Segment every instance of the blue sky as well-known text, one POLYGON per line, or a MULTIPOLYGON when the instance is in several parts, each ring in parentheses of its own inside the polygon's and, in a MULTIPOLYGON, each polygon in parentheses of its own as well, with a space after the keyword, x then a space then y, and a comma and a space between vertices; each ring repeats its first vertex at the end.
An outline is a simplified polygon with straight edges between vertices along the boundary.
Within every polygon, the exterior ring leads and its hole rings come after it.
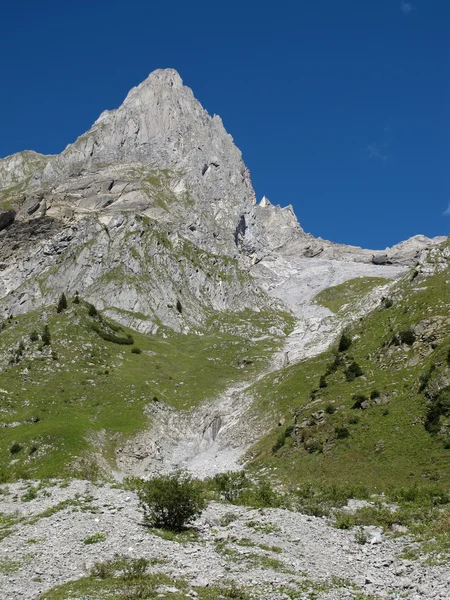
POLYGON ((0 157, 28 148, 45 153, 57 153, 87 129, 104 109, 118 107, 129 90, 156 68, 174 67, 209 112, 219 114, 242 151, 259 199, 264 193, 276 204, 292 204, 304 229, 323 238, 381 249, 417 233, 446 236, 450 231, 450 2, 446 0, 280 0, 270 3, 228 0, 225 4, 204 1, 157 3, 147 1, 61 0, 6 0, 1 3, 0 72, 0 157))

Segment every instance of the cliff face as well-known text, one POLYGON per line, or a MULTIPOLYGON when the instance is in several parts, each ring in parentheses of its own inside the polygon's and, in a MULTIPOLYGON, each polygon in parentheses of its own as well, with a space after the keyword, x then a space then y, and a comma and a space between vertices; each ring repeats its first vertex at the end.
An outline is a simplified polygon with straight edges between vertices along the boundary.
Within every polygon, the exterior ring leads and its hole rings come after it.
MULTIPOLYGON (((56 156, 44 156, 28 151, 0 160, 0 309, 5 315, 22 313, 54 301, 64 291, 72 295, 76 291, 101 308, 110 310, 123 323, 151 331, 160 324, 179 330, 198 328, 210 310, 258 309, 275 303, 247 273, 251 265, 282 256, 289 256, 369 263, 374 259, 370 251, 330 243, 305 234, 291 208, 276 207, 266 200, 257 205, 248 170, 219 116, 210 117, 173 69, 155 71, 142 83, 131 90, 119 109, 102 113, 90 130, 56 156), (189 310, 177 313, 173 308, 181 297, 189 310)), ((420 248, 433 243, 425 238, 378 257, 380 263, 410 263, 417 258, 420 248)))

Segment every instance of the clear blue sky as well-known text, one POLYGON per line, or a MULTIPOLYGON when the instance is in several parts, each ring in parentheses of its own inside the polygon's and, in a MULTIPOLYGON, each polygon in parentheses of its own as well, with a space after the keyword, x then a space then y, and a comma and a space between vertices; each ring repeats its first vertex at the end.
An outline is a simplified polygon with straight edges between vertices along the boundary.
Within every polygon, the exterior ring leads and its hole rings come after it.
POLYGON ((243 154, 259 198, 264 194, 280 205, 292 204, 304 229, 325 238, 378 249, 420 232, 430 236, 450 233, 450 214, 445 215, 450 199, 450 0, 280 0, 268 3, 242 0, 223 3, 185 0, 168 2, 96 0, 5 0, 0 7, 2 34, 0 38, 0 157, 30 148, 43 153, 57 153, 87 129, 104 109, 118 107, 128 91, 156 68, 174 67, 209 112, 220 114, 243 154))

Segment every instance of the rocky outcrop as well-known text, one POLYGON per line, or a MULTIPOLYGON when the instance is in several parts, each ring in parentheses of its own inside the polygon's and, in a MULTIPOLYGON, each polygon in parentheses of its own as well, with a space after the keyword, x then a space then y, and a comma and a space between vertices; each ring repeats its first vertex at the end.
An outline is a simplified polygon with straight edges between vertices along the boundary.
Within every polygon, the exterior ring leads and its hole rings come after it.
POLYGON ((125 324, 135 323, 129 312, 146 316, 145 331, 158 322, 179 330, 195 326, 203 319, 205 307, 232 310, 244 307, 257 309, 272 302, 258 287, 266 287, 265 274, 260 270, 251 271, 256 280, 251 282, 246 272, 255 264, 294 263, 298 258, 338 261, 343 264, 360 262, 406 266, 415 262, 423 249, 439 242, 419 236, 384 252, 382 256, 369 250, 329 242, 304 233, 291 207, 274 206, 266 197, 257 205, 248 170, 232 138, 225 130, 220 117, 208 115, 174 69, 156 71, 131 91, 118 109, 103 112, 91 128, 57 156, 45 156, 28 151, 0 160, 0 206, 6 206, 0 216, 0 257, 2 272, 0 283, 0 308, 6 314, 18 314, 52 301, 63 291, 78 291, 100 307, 112 311, 125 324), (166 308, 177 296, 185 294, 189 311, 183 311, 182 319, 166 308), (150 220, 153 239, 160 239, 159 246, 143 247, 147 231, 137 217, 150 220), (149 283, 146 292, 153 302, 144 301, 138 290, 142 279, 149 283), (202 254, 211 265, 198 264, 197 255, 202 254), (119 269, 122 274, 120 283, 115 279, 119 269), (238 301, 240 280, 242 297, 238 301))

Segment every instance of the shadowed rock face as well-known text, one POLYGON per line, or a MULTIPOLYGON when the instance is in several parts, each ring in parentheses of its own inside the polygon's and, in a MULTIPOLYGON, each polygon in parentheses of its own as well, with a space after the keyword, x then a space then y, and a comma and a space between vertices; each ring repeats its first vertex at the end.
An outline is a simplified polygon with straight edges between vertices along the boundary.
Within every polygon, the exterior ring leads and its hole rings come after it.
POLYGON ((13 223, 15 218, 15 211, 11 210, 0 210, 0 231, 1 231, 13 223))
MULTIPOLYGON (((253 264, 279 257, 288 262, 292 258, 325 259, 338 261, 406 265, 418 260, 421 250, 437 241, 418 237, 380 254, 315 238, 302 230, 291 207, 273 206, 266 198, 257 206, 249 173, 231 136, 225 131, 220 117, 208 115, 174 69, 154 71, 144 82, 132 89, 119 109, 103 112, 90 129, 57 156, 45 156, 28 151, 0 160, 0 249, 3 279, 0 283, 0 310, 16 314, 55 300, 62 291, 79 291, 99 307, 139 312, 168 326, 183 330, 188 311, 174 321, 172 314, 160 306, 176 303, 176 296, 188 290, 192 294, 191 323, 200 321, 207 306, 223 309, 256 308, 274 303, 254 282, 238 302, 237 281, 249 281, 246 272, 253 264), (149 292, 157 286, 160 309, 138 302, 138 281, 150 268, 146 251, 132 252, 127 243, 139 244, 136 235, 144 235, 145 228, 136 223, 136 214, 151 221, 154 234, 160 238, 159 257, 166 265, 152 281, 149 292), (126 275, 112 295, 109 274, 116 272, 119 265, 126 275), (209 268, 204 261, 200 268, 195 254, 208 252, 209 268), (221 285, 207 285, 203 277, 217 278, 220 270, 221 285), (49 266, 59 275, 47 281, 49 266), (189 276, 179 268, 182 263, 189 264, 189 276), (194 310, 195 302, 204 309, 194 310)), ((262 269, 252 273, 266 287, 262 269)), ((115 315, 127 325, 134 319, 115 315)))

